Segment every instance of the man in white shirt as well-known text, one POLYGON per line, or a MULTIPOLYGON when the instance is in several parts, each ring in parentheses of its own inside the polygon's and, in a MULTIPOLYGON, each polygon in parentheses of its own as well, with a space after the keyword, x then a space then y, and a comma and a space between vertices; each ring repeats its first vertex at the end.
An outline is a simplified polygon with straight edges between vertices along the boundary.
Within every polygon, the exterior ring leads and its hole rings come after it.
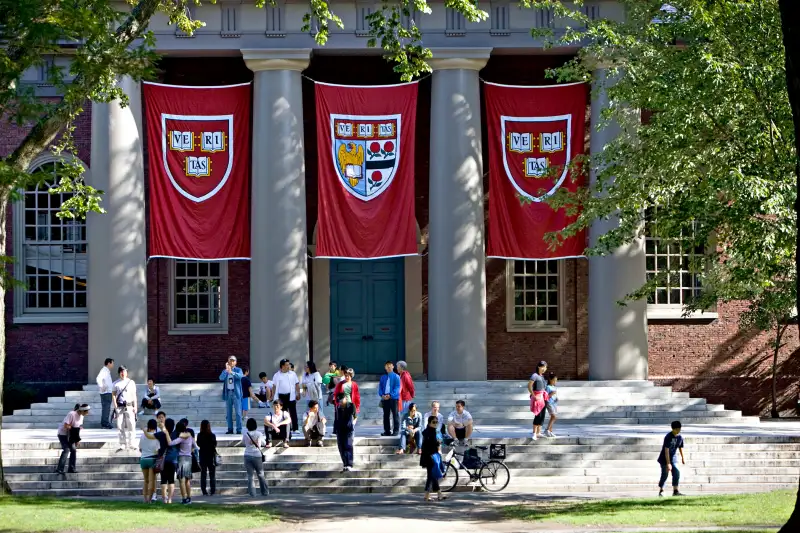
POLYGON ((288 411, 292 421, 291 428, 292 433, 298 431, 299 427, 296 406, 296 402, 300 395, 300 382, 296 373, 290 370, 290 362, 286 359, 280 360, 280 371, 276 372, 272 378, 274 394, 282 403, 284 410, 288 411))
POLYGON ((113 382, 110 369, 114 367, 114 360, 110 358, 106 358, 103 367, 98 374, 96 378, 96 382, 99 388, 102 408, 100 421, 102 429, 113 429, 110 419, 112 402, 112 392, 113 382))
POLYGON ((469 412, 465 410, 465 400, 456 400, 456 410, 449 415, 447 421, 447 426, 448 434, 457 441, 460 445, 465 446, 473 431, 473 420, 469 412))
POLYGON ((138 449, 134 446, 133 439, 135 431, 137 400, 136 385, 132 380, 128 378, 128 369, 124 366, 120 366, 118 370, 119 375, 119 379, 113 383, 113 393, 112 398, 116 416, 116 424, 119 432, 120 448, 116 451, 121 451, 126 449, 138 449))

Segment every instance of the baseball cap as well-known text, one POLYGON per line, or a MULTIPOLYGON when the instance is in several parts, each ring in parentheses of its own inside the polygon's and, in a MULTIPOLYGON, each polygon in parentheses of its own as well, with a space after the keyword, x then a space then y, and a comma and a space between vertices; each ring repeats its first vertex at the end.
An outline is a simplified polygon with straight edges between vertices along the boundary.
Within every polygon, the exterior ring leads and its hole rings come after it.
POLYGON ((540 367, 542 367, 547 366, 547 362, 543 360, 539 362, 537 366, 540 367))
POLYGON ((229 355, 228 361, 237 361, 237 358, 235 356, 231 355, 230 357, 229 355))

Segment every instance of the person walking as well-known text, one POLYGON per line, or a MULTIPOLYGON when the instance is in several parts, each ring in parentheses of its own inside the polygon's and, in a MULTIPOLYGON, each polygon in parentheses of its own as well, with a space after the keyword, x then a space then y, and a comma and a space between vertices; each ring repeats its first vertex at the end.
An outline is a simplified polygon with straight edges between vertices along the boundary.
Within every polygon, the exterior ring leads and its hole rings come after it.
POLYGON ((347 395, 343 392, 339 392, 336 397, 337 402, 336 431, 338 448, 343 464, 342 472, 352 471, 354 462, 354 430, 358 414, 356 407, 347 395))
POLYGON ((114 427, 111 422, 111 411, 112 403, 113 383, 111 371, 115 364, 113 359, 107 358, 104 363, 96 378, 96 382, 99 388, 102 409, 100 423, 102 429, 113 429, 114 427))
POLYGON ((268 495, 268 489, 264 475, 262 455, 261 449, 265 444, 265 439, 263 434, 257 430, 258 425, 255 419, 249 418, 246 423, 247 430, 244 436, 243 441, 245 445, 244 456, 244 463, 247 473, 247 489, 248 493, 251 497, 255 497, 255 490, 253 484, 254 475, 257 476, 262 497, 268 495))
POLYGON ((57 436, 62 449, 58 464, 55 471, 57 474, 66 475, 64 470, 67 465, 67 460, 69 460, 68 473, 77 473, 76 466, 76 451, 77 445, 80 440, 80 429, 82 428, 85 416, 89 413, 91 407, 87 404, 75 404, 73 410, 69 412, 58 427, 57 436))
POLYGON ((133 442, 133 438, 136 427, 136 409, 138 404, 137 399, 136 385, 132 379, 128 378, 128 369, 124 366, 120 366, 118 370, 119 378, 113 385, 112 401, 116 418, 116 423, 119 434, 119 438, 120 446, 117 451, 122 451, 126 449, 135 449, 133 442))
POLYGON ((546 406, 547 396, 546 391, 547 383, 544 377, 543 377, 547 369, 547 363, 541 360, 537 366, 537 371, 531 375, 528 385, 528 389, 530 397, 530 410, 534 413, 532 436, 534 442, 539 437, 546 413, 546 406))
POLYGON ((159 439, 155 435, 157 428, 157 422, 154 418, 147 421, 147 427, 140 438, 139 445, 139 449, 141 453, 140 462, 140 466, 143 476, 143 489, 142 494, 144 503, 151 503, 156 490, 156 475, 154 472, 154 467, 159 455, 160 445, 159 439))
MULTIPOLYGON (((281 402, 283 409, 289 413, 291 420, 291 432, 297 432, 299 429, 299 425, 296 407, 296 403, 300 396, 300 382, 296 373, 291 370, 291 364, 288 359, 284 359, 279 362, 280 367, 279 371, 275 373, 272 380, 275 388, 275 394, 281 402)), ((290 432, 289 439, 291 439, 291 434, 290 432)))
POLYGON ((442 476, 441 461, 441 442, 439 426, 440 422, 437 416, 432 416, 427 419, 427 426, 423 432, 423 438, 420 461, 420 465, 427 470, 424 501, 428 502, 431 501, 430 494, 433 490, 437 492, 439 501, 447 499, 447 497, 443 496, 439 485, 439 480, 442 476), (438 473, 435 469, 439 469, 438 473))
POLYGON ((202 495, 215 495, 216 491, 216 478, 215 474, 217 458, 217 440, 215 434, 212 432, 209 420, 203 420, 200 427, 200 431, 197 436, 197 444, 199 448, 199 461, 201 469, 201 478, 200 482, 201 488, 202 495), (207 491, 207 476, 210 481, 210 492, 207 491))
POLYGON ((385 370, 385 374, 381 376, 377 393, 381 400, 380 402, 383 412, 383 420, 384 432, 380 435, 385 436, 395 436, 399 435, 399 423, 398 402, 400 398, 401 384, 400 376, 394 372, 394 365, 392 361, 387 361, 384 366, 385 370))
POLYGON ((236 426, 236 434, 241 434, 242 430, 242 382, 243 374, 241 369, 237 368, 237 360, 235 356, 230 356, 224 370, 220 373, 219 380, 223 382, 222 398, 226 401, 226 412, 227 430, 226 434, 234 434, 233 420, 235 416, 236 426))
POLYGON ((410 372, 407 369, 407 363, 404 361, 398 361, 397 367, 401 380, 401 385, 400 400, 402 404, 400 411, 400 413, 405 413, 409 410, 409 405, 413 400, 415 396, 415 387, 413 379, 410 372))
MULTIPOLYGON (((358 386, 354 379, 354 370, 351 368, 344 369, 343 377, 338 383, 334 392, 334 397, 337 398, 339 393, 344 393, 349 403, 353 404, 357 413, 360 413, 361 400, 358 386)), ((338 400, 336 400, 335 406, 338 407, 338 400)), ((334 432, 337 430, 334 427, 334 432)))
POLYGON ((672 478, 673 492, 673 496, 683 496, 679 489, 680 475, 677 460, 678 452, 680 455, 681 463, 685 465, 685 459, 683 450, 685 442, 681 433, 682 425, 680 421, 673 421, 671 424, 671 431, 665 436, 661 450, 657 459, 661 469, 661 474, 659 482, 659 491, 658 496, 663 498, 663 490, 668 477, 671 472, 672 478))

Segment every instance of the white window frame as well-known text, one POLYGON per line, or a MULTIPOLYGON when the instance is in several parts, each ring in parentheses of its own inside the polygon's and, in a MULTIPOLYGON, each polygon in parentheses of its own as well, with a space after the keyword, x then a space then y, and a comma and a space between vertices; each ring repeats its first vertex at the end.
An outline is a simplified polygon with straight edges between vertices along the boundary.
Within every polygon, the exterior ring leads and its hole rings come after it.
POLYGON ((564 276, 565 278, 565 259, 551 260, 556 261, 557 267, 558 291, 558 321, 554 323, 546 321, 522 322, 515 320, 515 308, 514 265, 516 260, 510 259, 506 261, 506 269, 505 273, 506 283, 506 330, 509 332, 566 332, 564 316, 565 288, 564 276))
MULTIPOLYGON (((703 311, 694 311, 688 314, 684 314, 682 278, 679 286, 671 290, 680 290, 680 295, 681 303, 677 304, 671 303, 653 303, 647 302, 646 307, 646 314, 648 319, 679 320, 702 320, 706 319, 711 320, 718 318, 718 315, 715 309, 703 311)), ((650 242, 654 242, 657 247, 663 239, 656 237, 650 237, 645 230, 644 242, 645 268, 646 276, 651 273, 658 274, 658 256, 663 254, 652 254, 648 253, 648 247, 650 242), (650 257, 654 257, 653 270, 647 268, 647 261, 650 257)), ((675 255, 667 251, 668 264, 675 255)), ((681 252, 677 256, 681 261, 685 254, 681 252)), ((691 272, 680 270, 681 279, 684 273, 691 274, 691 272)), ((649 222, 645 219, 645 226, 649 222)), ((669 288, 667 292, 669 297, 669 288)))
MULTIPOLYGON (((218 261, 220 265, 220 324, 184 324, 178 325, 176 322, 176 272, 177 260, 171 258, 169 268, 169 324, 168 335, 220 335, 228 333, 228 261, 218 261)), ((202 261, 200 262, 213 263, 217 261, 202 261)))
MULTIPOLYGON (((88 292, 87 296, 87 306, 82 308, 75 308, 31 310, 26 310, 27 289, 24 285, 26 281, 25 236, 25 191, 20 191, 20 199, 12 204, 13 264, 14 279, 22 284, 11 289, 13 301, 13 323, 19 324, 76 323, 88 323, 88 292)), ((50 154, 43 154, 35 159, 30 166, 30 171, 34 171, 44 165, 51 163, 60 163, 64 161, 76 161, 84 167, 84 176, 88 177, 89 168, 78 159, 68 155, 61 157, 50 154)), ((88 260, 89 249, 87 236, 87 244, 86 261, 88 270, 88 260)))

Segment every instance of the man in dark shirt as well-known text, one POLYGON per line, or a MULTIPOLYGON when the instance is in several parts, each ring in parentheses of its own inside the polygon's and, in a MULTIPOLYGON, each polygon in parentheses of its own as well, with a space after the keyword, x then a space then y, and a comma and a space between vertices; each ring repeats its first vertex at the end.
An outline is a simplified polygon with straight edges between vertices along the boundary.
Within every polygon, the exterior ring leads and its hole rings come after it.
POLYGON ((343 472, 353 470, 353 443, 354 427, 357 420, 357 412, 355 406, 344 392, 340 392, 336 399, 338 403, 334 425, 336 431, 338 448, 343 462, 343 472))
POLYGON ((242 420, 246 420, 247 418, 250 407, 250 401, 254 396, 252 386, 252 382, 249 377, 249 368, 245 366, 242 368, 243 372, 243 377, 241 381, 242 393, 242 420))
POLYGON ((680 434, 681 430, 681 424, 678 420, 671 423, 672 431, 665 436, 661 450, 658 457, 658 461, 661 467, 661 475, 659 483, 659 497, 663 497, 663 489, 670 471, 672 475, 673 496, 682 496, 679 490, 680 472, 677 465, 677 456, 680 452, 681 463, 685 465, 685 460, 683 452, 684 440, 680 434))

